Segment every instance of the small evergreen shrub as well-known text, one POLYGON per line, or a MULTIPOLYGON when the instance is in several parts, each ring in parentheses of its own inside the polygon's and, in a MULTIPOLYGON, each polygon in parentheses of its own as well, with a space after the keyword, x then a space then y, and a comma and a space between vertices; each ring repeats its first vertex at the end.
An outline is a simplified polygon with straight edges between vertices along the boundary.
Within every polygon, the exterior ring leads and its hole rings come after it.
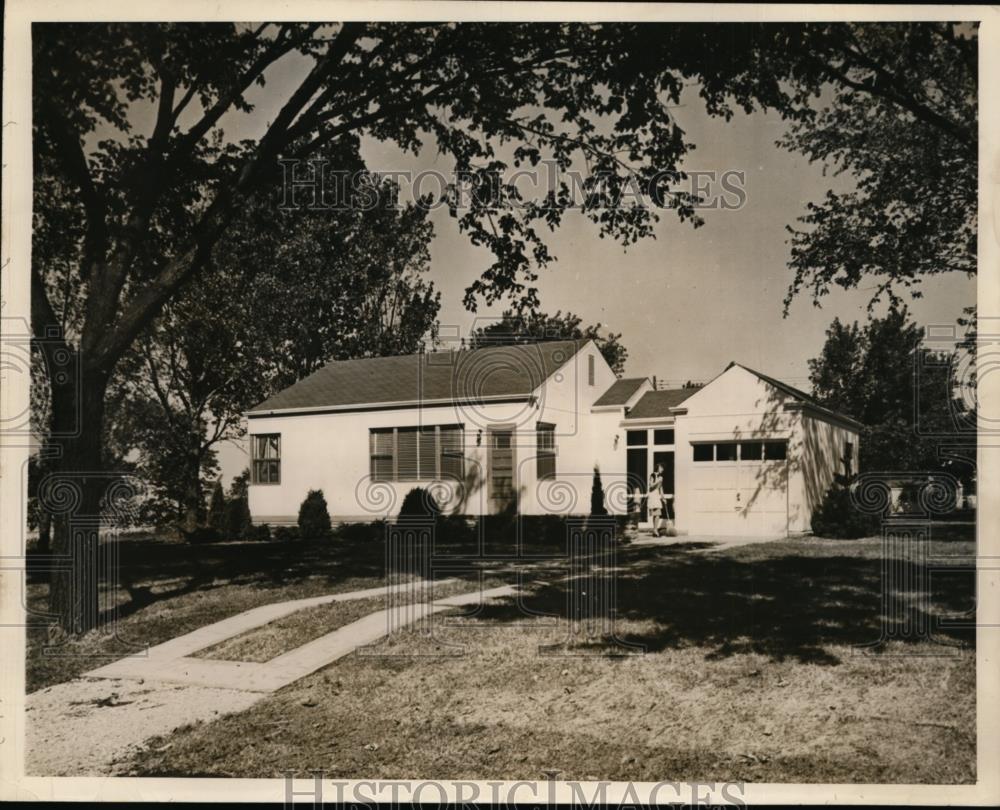
POLYGON ((332 527, 326 500, 321 490, 310 490, 300 507, 298 518, 298 527, 300 538, 309 539, 328 538, 332 533, 332 527))
POLYGON ((267 542, 271 540, 271 530, 269 525, 265 523, 266 524, 253 525, 248 532, 248 539, 261 542, 267 542))
POLYGON ((212 526, 196 527, 194 530, 183 533, 187 542, 193 544, 202 544, 218 542, 222 539, 222 534, 212 526))
POLYGON ((828 491, 820 505, 813 513, 811 524, 813 534, 820 537, 836 539, 853 539, 875 535, 879 532, 880 524, 877 516, 862 512, 853 504, 849 487, 835 483, 828 491))
POLYGON ((400 508, 399 517, 420 517, 439 518, 441 514, 440 508, 430 491, 420 487, 415 487, 408 492, 403 501, 400 508))
POLYGON ((224 536, 229 540, 245 539, 252 526, 251 517, 247 497, 244 495, 231 498, 226 502, 225 507, 224 536))
POLYGON ((221 480, 217 480, 213 486, 207 518, 207 525, 222 533, 226 527, 226 501, 222 485, 221 480))
POLYGON ((273 540, 280 542, 291 542, 299 539, 299 530, 297 526, 277 526, 273 532, 273 540))
POLYGON ((609 514, 605 504, 605 495, 598 466, 595 465, 592 485, 590 515, 593 516, 605 516, 609 514))

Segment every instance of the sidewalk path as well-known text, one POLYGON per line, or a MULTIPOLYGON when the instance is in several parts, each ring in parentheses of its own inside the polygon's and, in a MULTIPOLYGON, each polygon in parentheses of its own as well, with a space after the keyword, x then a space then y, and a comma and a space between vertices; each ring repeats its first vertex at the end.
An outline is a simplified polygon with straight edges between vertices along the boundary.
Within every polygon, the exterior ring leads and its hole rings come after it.
MULTIPOLYGON (((455 606, 478 604, 482 600, 512 595, 517 590, 511 585, 424 602, 401 605, 373 613, 262 664, 189 658, 192 653, 306 607, 337 600, 358 599, 387 594, 386 587, 275 604, 254 609, 148 649, 146 655, 125 658, 92 671, 80 678, 28 694, 26 714, 27 773, 33 775, 115 775, 118 763, 149 738, 168 733, 183 725, 245 710, 267 694, 297 680, 398 629, 455 606)), ((401 586, 399 590, 428 585, 425 581, 401 586)))

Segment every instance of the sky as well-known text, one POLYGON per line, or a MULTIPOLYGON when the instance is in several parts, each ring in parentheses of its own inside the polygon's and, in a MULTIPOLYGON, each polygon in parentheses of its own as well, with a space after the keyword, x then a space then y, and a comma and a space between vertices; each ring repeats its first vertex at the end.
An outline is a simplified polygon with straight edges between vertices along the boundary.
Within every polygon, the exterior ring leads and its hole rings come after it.
MULTIPOLYGON (((819 201, 828 189, 843 187, 846 179, 824 175, 824 167, 775 146, 787 126, 776 114, 737 112, 729 122, 707 116, 694 87, 687 89, 673 115, 696 147, 681 166, 687 170, 745 172, 746 203, 740 210, 704 210, 704 226, 696 230, 667 210, 654 230, 656 235, 626 249, 612 240, 598 238, 597 229, 579 214, 570 214, 546 241, 556 260, 540 272, 537 286, 543 311, 570 311, 621 334, 628 351, 626 376, 654 376, 670 385, 711 379, 734 360, 794 385, 808 389, 808 360, 819 353, 832 319, 866 321, 872 286, 850 291, 834 288, 817 309, 807 294, 799 294, 784 318, 783 300, 792 278, 786 228, 804 213, 807 201, 819 201)), ((499 316, 503 304, 471 313, 462 304, 464 290, 491 262, 489 251, 471 246, 444 209, 431 213, 435 229, 428 277, 442 293, 439 319, 446 333, 466 335, 480 319, 499 316)), ((229 138, 257 137, 310 67, 307 60, 295 55, 273 66, 265 87, 252 90, 253 114, 233 113, 221 121, 229 138)), ((923 298, 909 302, 913 319, 922 326, 953 325, 964 308, 975 303, 975 280, 949 273, 929 279, 922 285, 923 298)), ((361 146, 369 168, 381 171, 435 169, 446 173, 451 164, 431 144, 417 156, 403 154, 393 146, 367 139, 361 146)), ((245 451, 231 445, 220 452, 226 482, 246 465, 245 451)))

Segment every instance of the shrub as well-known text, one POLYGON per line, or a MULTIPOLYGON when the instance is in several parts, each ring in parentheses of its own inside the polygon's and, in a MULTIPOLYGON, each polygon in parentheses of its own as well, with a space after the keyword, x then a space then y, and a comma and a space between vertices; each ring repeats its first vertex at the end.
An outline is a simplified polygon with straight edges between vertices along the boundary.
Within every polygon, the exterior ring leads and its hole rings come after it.
POLYGON ((608 513, 605 503, 605 495, 598 466, 595 465, 592 485, 590 514, 593 516, 606 516, 608 513))
POLYGON ((299 539, 300 534, 297 526, 279 526, 274 529, 273 536, 273 540, 281 542, 289 542, 299 539))
POLYGON ((326 500, 321 490, 310 490, 300 507, 298 518, 298 525, 299 535, 304 539, 328 538, 332 532, 332 528, 326 500))
POLYGON ((269 525, 265 523, 266 524, 254 525, 248 530, 248 539, 263 542, 267 542, 271 540, 271 530, 269 525))
POLYGON ((242 539, 247 535, 252 525, 247 496, 243 495, 234 497, 228 500, 225 505, 225 534, 228 539, 242 539))
POLYGON ((363 522, 347 523, 339 525, 337 531, 337 536, 347 542, 352 543, 362 543, 383 541, 386 536, 384 520, 376 520, 369 522, 363 522))
POLYGON ((440 508, 430 491, 420 487, 415 487, 408 492, 401 505, 399 517, 423 517, 438 518, 441 514, 440 508))
POLYGON ((222 538, 221 532, 216 528, 209 526, 198 527, 191 531, 183 532, 186 541, 192 544, 201 544, 219 542, 222 538))
POLYGON ((217 480, 214 485, 212 492, 207 518, 207 525, 213 528, 220 532, 224 531, 226 524, 226 501, 222 486, 221 480, 217 480))
POLYGON ((874 535, 879 531, 879 520, 876 516, 862 512, 853 504, 849 487, 835 483, 828 491, 821 504, 813 513, 811 524, 813 535, 836 539, 852 539, 874 535))

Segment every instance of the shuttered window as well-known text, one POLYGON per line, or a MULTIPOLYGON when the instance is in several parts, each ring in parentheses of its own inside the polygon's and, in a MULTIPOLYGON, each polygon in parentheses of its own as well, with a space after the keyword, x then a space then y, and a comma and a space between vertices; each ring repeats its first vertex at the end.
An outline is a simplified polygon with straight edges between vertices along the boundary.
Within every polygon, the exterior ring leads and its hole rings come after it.
POLYGON ((443 425, 435 426, 384 428, 369 430, 370 460, 370 471, 373 480, 398 481, 432 480, 443 478, 452 478, 460 480, 464 477, 464 433, 462 425, 443 425))
POLYGON ((389 429, 370 430, 370 456, 371 460, 370 471, 372 479, 385 481, 394 479, 394 429, 389 429))
POLYGON ((280 484, 280 434, 257 434, 252 436, 252 484, 280 484))
POLYGON ((536 429, 536 472, 538 480, 554 479, 556 475, 555 425, 539 422, 536 429))

